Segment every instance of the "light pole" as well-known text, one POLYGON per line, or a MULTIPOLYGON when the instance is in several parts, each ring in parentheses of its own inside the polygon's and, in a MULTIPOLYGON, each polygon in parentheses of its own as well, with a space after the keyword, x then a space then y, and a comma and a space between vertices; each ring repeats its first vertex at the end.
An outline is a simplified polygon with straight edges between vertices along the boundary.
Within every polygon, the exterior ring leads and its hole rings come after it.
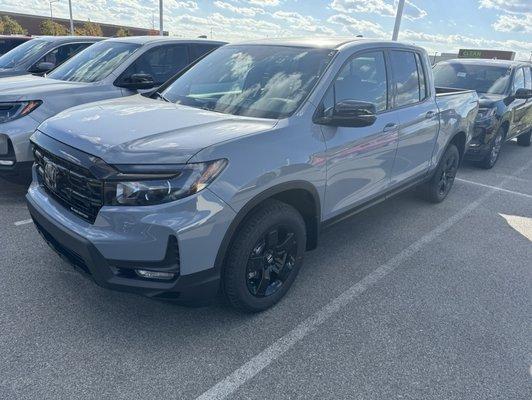
POLYGON ((60 0, 49 0, 50 10, 50 17, 52 23, 53 21, 53 11, 52 4, 59 1, 60 0))
POLYGON ((397 41, 401 22, 402 16, 405 0, 399 0, 398 5, 397 11, 394 28, 392 37, 392 41, 397 41))
POLYGON ((74 25, 73 21, 72 6, 71 0, 69 0, 69 6, 70 24, 70 34, 73 35, 74 35, 74 25))
POLYGON ((163 24, 163 0, 159 0, 159 4, 160 22, 160 30, 159 35, 162 36, 164 35, 163 24))

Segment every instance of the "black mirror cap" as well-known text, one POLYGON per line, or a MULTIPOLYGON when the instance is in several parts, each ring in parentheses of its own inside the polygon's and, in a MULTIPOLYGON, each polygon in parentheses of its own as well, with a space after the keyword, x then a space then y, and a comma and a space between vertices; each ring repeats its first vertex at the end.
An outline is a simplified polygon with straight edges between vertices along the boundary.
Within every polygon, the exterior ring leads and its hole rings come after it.
POLYGON ((528 99, 532 98, 532 89, 522 88, 518 88, 513 97, 516 99, 528 99))
POLYGON ((335 104, 334 108, 330 116, 326 116, 324 112, 314 120, 318 124, 339 127, 363 127, 373 125, 376 120, 376 116, 377 112, 375 104, 368 102, 353 100, 344 100, 335 104))
POLYGON ((155 87, 155 82, 153 76, 149 74, 143 74, 139 73, 137 74, 133 74, 128 77, 123 78, 117 85, 117 86, 134 90, 150 89, 155 87))

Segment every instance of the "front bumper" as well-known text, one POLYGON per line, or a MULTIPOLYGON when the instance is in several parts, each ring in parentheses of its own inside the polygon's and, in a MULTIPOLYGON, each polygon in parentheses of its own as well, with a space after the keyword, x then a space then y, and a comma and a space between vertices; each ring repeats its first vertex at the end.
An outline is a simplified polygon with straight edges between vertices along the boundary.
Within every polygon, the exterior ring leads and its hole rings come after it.
POLYGON ((30 175, 33 156, 31 146, 29 139, 39 124, 31 116, 27 116, 10 122, 0 124, 0 141, 7 142, 7 152, 0 152, 0 174, 26 174, 30 175))
MULTIPOLYGON (((208 247, 218 240, 217 236, 220 231, 220 245, 225 231, 224 221, 233 214, 232 210, 213 214, 204 224, 193 227, 183 225, 166 230, 164 234, 158 233, 159 228, 153 220, 152 233, 149 227, 126 244, 122 235, 132 221, 131 216, 119 226, 115 225, 112 229, 116 235, 110 234, 108 223, 88 227, 86 223, 50 199, 43 202, 44 189, 35 183, 31 186, 26 198, 30 214, 38 230, 45 240, 59 255, 100 286, 114 290, 130 292, 150 297, 173 300, 186 303, 202 301, 216 296, 220 286, 220 268, 215 267, 215 254, 210 265, 196 264, 192 254, 196 254, 195 260, 205 260, 205 255, 217 253, 218 248, 213 249, 208 247), (176 277, 170 281, 141 278, 134 271, 139 268, 155 271, 172 272, 176 273, 176 277), (132 254, 138 254, 139 247, 143 249, 143 257, 139 259, 132 259, 132 254), (109 254, 109 248, 115 249, 109 254), (209 236, 208 240, 204 239, 205 235, 209 236), (102 240, 94 240, 99 236, 102 240), (80 224, 75 227, 72 223, 80 224)), ((140 227, 144 222, 140 220, 136 222, 140 227)), ((214 194, 205 194, 210 198, 214 194)))
POLYGON ((474 135, 466 150, 465 159, 471 161, 479 161, 486 157, 486 155, 491 151, 491 142, 498 128, 496 120, 492 119, 477 121, 474 127, 474 135))

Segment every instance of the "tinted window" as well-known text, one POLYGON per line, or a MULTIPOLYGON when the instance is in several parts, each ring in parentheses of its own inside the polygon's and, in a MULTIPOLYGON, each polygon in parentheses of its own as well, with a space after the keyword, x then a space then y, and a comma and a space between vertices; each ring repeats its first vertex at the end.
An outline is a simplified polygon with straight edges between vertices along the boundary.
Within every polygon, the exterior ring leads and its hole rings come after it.
POLYGON ((428 89, 427 91, 428 86, 426 80, 426 75, 424 70, 422 61, 421 57, 417 52, 416 55, 415 53, 418 70, 419 79, 420 91, 420 100, 424 100, 428 95, 428 89))
POLYGON ((55 65, 61 64, 76 54, 80 51, 89 46, 92 43, 79 43, 75 44, 69 44, 61 46, 51 51, 41 58, 36 64, 43 62, 49 62, 55 65))
POLYGON ((156 85, 160 85, 189 64, 189 60, 187 46, 179 44, 180 45, 165 45, 150 49, 143 54, 130 66, 126 70, 122 75, 125 79, 133 74, 148 74, 153 77, 156 85))
POLYGON ((43 40, 33 39, 18 46, 12 50, 0 57, 0 68, 13 68, 22 63, 26 61, 32 57, 37 56, 50 43, 43 40))
POLYGON ((510 77, 511 69, 503 66, 477 65, 454 63, 441 63, 434 66, 433 73, 434 74, 435 86, 440 87, 474 90, 480 93, 504 94, 508 86, 510 77))
POLYGON ((525 67, 524 69, 525 75, 525 87, 529 89, 532 89, 532 69, 530 68, 525 67))
POLYGON ((415 56, 415 54, 411 52, 401 51, 391 51, 391 64, 394 76, 393 80, 395 88, 395 97, 394 106, 398 107, 419 102, 420 96, 419 76, 415 56))
POLYGON ((0 55, 4 54, 18 46, 23 43, 27 41, 29 39, 21 38, 0 38, 0 55))
POLYGON ((523 68, 520 68, 515 71, 513 82, 513 92, 517 91, 516 90, 521 88, 525 88, 525 80, 523 68))
POLYGON ((191 61, 195 60, 206 54, 219 47, 218 45, 208 44, 192 44, 190 48, 191 48, 191 61))
POLYGON ((306 98, 329 63, 334 53, 328 49, 320 49, 283 46, 270 46, 236 45, 222 47, 205 57, 171 84, 162 94, 168 100, 188 106, 230 114, 276 119, 284 118, 292 114, 306 98))
POLYGON ((355 100, 374 103, 378 112, 386 109, 387 101, 387 85, 386 70, 383 52, 372 52, 363 54, 352 59, 345 64, 325 96, 323 103, 324 112, 326 113, 333 108, 335 104, 344 100, 355 100))
POLYGON ((120 65, 131 54, 141 46, 139 44, 108 41, 103 41, 92 45, 64 63, 57 68, 48 75, 49 78, 66 81, 85 82, 93 82, 101 80, 106 77, 120 65))

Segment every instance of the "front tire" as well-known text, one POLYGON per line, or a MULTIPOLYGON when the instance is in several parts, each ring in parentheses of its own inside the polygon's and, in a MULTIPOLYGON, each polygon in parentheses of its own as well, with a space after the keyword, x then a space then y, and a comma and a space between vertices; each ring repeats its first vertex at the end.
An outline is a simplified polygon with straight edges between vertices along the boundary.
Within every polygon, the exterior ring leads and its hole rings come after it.
POLYGON ((444 153, 431 179, 421 187, 421 191, 424 198, 428 201, 434 203, 440 203, 447 197, 453 185, 454 181, 460 162, 460 154, 455 144, 450 144, 444 153))
POLYGON ((259 312, 270 308, 286 294, 296 277, 301 266, 306 244, 306 234, 305 223, 299 212, 291 206, 276 200, 268 200, 244 220, 231 244, 225 265, 222 281, 224 295, 232 306, 240 310, 248 312, 259 312))
POLYGON ((498 130, 496 135, 491 142, 489 150, 485 157, 479 162, 480 167, 484 169, 489 169, 493 168, 497 161, 499 157, 502 146, 505 140, 505 129, 502 127, 498 130))
POLYGON ((522 146, 527 147, 531 145, 532 129, 527 133, 523 134, 517 137, 517 141, 518 145, 522 146))

